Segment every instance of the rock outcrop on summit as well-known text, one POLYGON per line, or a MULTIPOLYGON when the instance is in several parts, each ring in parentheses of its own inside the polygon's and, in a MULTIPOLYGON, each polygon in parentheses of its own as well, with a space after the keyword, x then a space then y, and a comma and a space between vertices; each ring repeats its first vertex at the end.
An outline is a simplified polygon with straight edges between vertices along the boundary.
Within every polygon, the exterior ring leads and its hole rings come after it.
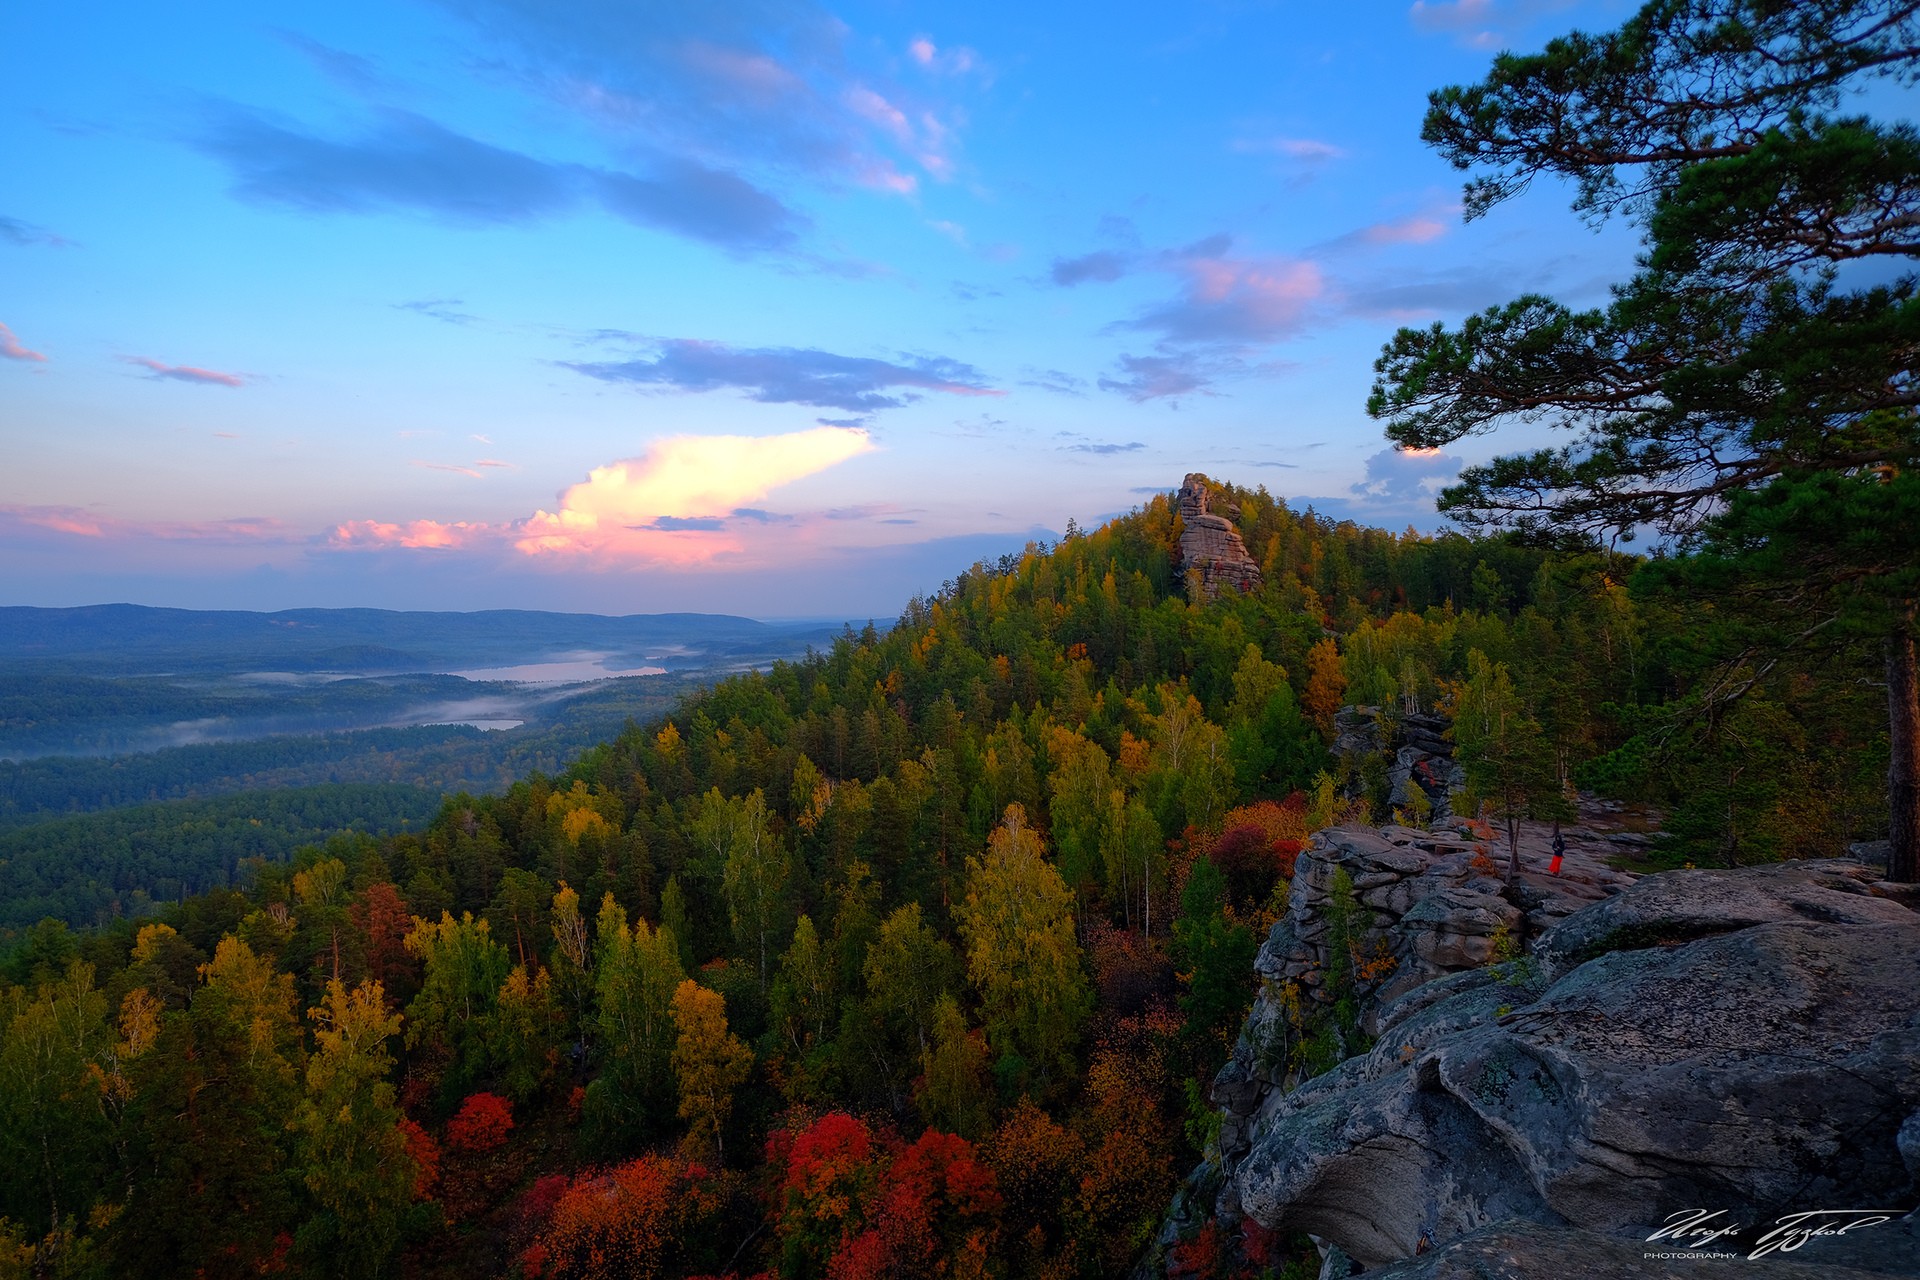
POLYGON ((1186 476, 1177 496, 1182 528, 1178 546, 1180 572, 1187 574, 1198 573, 1201 594, 1207 599, 1215 598, 1224 584, 1242 592, 1251 592, 1259 587, 1262 577, 1258 564, 1253 561, 1233 521, 1239 514, 1231 499, 1213 489, 1206 476, 1195 472, 1186 476))

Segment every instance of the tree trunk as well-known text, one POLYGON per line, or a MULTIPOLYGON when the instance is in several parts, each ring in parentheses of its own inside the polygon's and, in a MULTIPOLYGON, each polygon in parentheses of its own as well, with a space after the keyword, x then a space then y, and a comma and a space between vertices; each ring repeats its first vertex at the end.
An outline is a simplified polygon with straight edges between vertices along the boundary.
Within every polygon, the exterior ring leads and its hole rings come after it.
POLYGON ((1889 786, 1890 832, 1888 880, 1911 884, 1920 879, 1916 863, 1920 858, 1920 676, 1916 669, 1915 608, 1910 603, 1887 645, 1887 672, 1890 742, 1889 786))

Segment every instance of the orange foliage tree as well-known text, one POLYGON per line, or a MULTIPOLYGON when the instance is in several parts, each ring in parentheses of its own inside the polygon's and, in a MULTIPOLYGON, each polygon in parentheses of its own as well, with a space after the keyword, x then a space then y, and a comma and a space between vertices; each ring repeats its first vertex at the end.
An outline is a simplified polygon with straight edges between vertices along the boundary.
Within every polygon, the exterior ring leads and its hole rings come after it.
POLYGON ((580 1177, 559 1196, 545 1227, 519 1258, 523 1273, 541 1280, 647 1280, 679 1272, 701 1225, 714 1217, 724 1202, 721 1185, 701 1166, 650 1154, 605 1172, 580 1177))

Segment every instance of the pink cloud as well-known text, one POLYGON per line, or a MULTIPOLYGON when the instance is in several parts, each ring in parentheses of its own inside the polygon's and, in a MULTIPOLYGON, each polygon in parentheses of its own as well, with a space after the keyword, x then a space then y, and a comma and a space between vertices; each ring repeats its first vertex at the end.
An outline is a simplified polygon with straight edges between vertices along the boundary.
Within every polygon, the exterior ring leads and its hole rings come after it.
POLYGON ((685 564, 740 550, 740 544, 727 519, 777 488, 874 449, 864 429, 823 426, 771 437, 683 436, 661 439, 644 455, 593 469, 587 479, 562 493, 557 511, 538 511, 524 523, 515 547, 526 554, 588 554, 685 564))
POLYGON ((47 358, 44 354, 24 347, 6 324, 0 322, 0 357, 29 362, 47 362, 47 358))
MULTIPOLYGON (((579 557, 601 565, 693 566, 738 557, 756 546, 777 555, 808 535, 818 519, 776 515, 756 507, 771 491, 874 449, 864 429, 823 426, 774 436, 677 436, 660 439, 644 454, 593 469, 586 479, 561 493, 554 511, 540 510, 522 520, 497 523, 474 522, 350 520, 336 526, 325 541, 336 550, 402 549, 439 551, 512 548, 525 556, 579 557)), ((480 474, 472 469, 417 461, 421 466, 480 474)), ((490 459, 475 466, 512 466, 490 459)))
POLYGON ((910 142, 914 135, 913 126, 904 112, 880 94, 865 86, 856 86, 846 91, 846 105, 857 115, 880 128, 902 142, 910 142))
POLYGON ((441 550, 462 548, 496 535, 498 531, 489 524, 463 522, 445 523, 427 519, 401 523, 391 523, 368 520, 350 521, 335 527, 330 540, 335 547, 371 548, 392 547, 441 550))
POLYGON ((124 356, 122 360, 149 369, 155 379, 165 379, 238 388, 246 385, 246 379, 241 375, 185 365, 170 365, 148 357, 124 356))
POLYGON ((1363 241, 1373 244, 1395 244, 1426 243, 1445 235, 1448 229, 1447 224, 1429 216, 1414 216, 1396 222, 1382 223, 1366 228, 1358 234, 1363 241))
POLYGON ((921 36, 910 41, 907 47, 908 56, 916 63, 927 69, 948 74, 963 75, 980 67, 980 59, 976 51, 963 45, 941 50, 929 37, 921 36))
POLYGON ((260 516, 202 521, 137 520, 102 515, 77 507, 50 505, 0 505, 0 519, 75 537, 145 544, 156 541, 209 543, 226 545, 289 544, 307 540, 277 520, 260 516))
POLYGON ((1215 238, 1170 257, 1169 268, 1186 279, 1185 295, 1152 311, 1134 323, 1134 327, 1162 331, 1168 341, 1267 342, 1300 329, 1312 304, 1326 293, 1326 282, 1318 265, 1310 260, 1269 257, 1233 257, 1224 238, 1215 238))
POLYGON ((444 471, 463 475, 477 479, 482 478, 481 472, 471 467, 453 464, 435 463, 416 459, 411 461, 410 465, 420 468, 444 471))

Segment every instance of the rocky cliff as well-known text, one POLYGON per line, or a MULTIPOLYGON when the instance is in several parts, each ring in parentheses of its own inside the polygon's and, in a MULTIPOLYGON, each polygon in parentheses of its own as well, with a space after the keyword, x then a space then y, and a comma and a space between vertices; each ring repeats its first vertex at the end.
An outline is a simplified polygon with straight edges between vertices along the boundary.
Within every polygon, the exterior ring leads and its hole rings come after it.
POLYGON ((1289 907, 1259 955, 1263 992, 1214 1094, 1226 1113, 1215 1177, 1218 1215, 1315 1235, 1329 1250, 1328 1276, 1386 1267, 1393 1278, 1551 1275, 1572 1280, 1669 1273, 1647 1238, 1679 1210, 1711 1211, 1736 1230, 1714 1247, 1745 1255, 1782 1215, 1809 1210, 1892 1209, 1889 1220, 1741 1267, 1741 1274, 1881 1273, 1920 1274, 1920 1244, 1911 1218, 1920 1184, 1920 915, 1870 868, 1844 860, 1630 878, 1596 866, 1552 893, 1532 868, 1517 893, 1474 873, 1472 854, 1424 833, 1339 829, 1321 834, 1298 868, 1289 907), (1348 932, 1400 961, 1365 991, 1369 1048, 1289 1090, 1287 1007, 1327 969, 1328 903, 1337 870, 1367 913, 1348 932), (1494 937, 1505 943, 1531 929, 1525 956, 1491 965, 1494 937))
POLYGON ((1250 556, 1233 521, 1239 516, 1234 504, 1211 486, 1204 474, 1187 474, 1176 498, 1182 527, 1178 545, 1178 569, 1184 574, 1197 574, 1202 594, 1208 599, 1216 597, 1223 585, 1247 593, 1261 585, 1261 570, 1250 556))

